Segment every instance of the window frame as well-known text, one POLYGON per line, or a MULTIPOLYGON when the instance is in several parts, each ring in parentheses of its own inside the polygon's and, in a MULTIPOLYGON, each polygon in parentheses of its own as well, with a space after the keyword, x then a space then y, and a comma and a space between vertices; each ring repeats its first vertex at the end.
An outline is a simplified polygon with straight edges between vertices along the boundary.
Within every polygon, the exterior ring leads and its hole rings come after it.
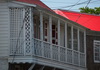
POLYGON ((93 50, 94 56, 93 54, 94 60, 95 63, 100 63, 100 45, 100 40, 94 40, 93 43, 93 50), (96 50, 95 49, 96 45, 98 45, 99 45, 99 57, 98 55, 99 59, 99 60, 97 60, 95 59, 96 55, 95 54, 96 50), (99 43, 99 44, 98 44, 98 43, 99 43))

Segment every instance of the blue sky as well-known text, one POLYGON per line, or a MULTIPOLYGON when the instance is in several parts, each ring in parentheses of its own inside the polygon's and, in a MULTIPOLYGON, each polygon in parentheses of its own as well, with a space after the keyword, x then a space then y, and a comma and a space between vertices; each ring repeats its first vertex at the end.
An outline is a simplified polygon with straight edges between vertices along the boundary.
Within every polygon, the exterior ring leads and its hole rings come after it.
MULTIPOLYGON (((52 9, 64 9, 74 11, 80 11, 78 9, 81 7, 85 7, 87 5, 88 1, 89 0, 40 0, 52 9), (77 5, 75 4, 79 4, 77 3, 82 3, 84 4, 77 5), (75 5, 75 6, 71 6, 71 5, 75 5), (83 3, 84 1, 86 3, 83 3), (71 7, 68 7, 69 6, 71 7)), ((96 7, 100 7, 100 0, 91 0, 91 1, 88 5, 88 7, 92 8, 96 7)))

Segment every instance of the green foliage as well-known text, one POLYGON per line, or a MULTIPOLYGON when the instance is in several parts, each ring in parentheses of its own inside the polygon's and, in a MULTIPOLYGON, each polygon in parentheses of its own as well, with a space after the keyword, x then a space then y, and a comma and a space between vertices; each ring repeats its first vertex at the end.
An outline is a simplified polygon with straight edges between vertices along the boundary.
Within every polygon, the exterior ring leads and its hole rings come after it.
POLYGON ((94 9, 87 7, 82 7, 84 8, 79 8, 80 12, 82 13, 86 13, 93 14, 100 15, 100 7, 95 7, 94 9))

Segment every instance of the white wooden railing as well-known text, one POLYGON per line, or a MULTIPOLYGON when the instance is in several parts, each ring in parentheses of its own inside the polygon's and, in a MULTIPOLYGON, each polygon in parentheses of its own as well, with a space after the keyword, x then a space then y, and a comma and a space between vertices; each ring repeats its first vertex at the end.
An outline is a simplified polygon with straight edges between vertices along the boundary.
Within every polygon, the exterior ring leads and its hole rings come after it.
MULTIPOLYGON (((41 57, 47 59, 53 60, 54 61, 58 61, 64 63, 71 64, 84 67, 86 66, 85 63, 85 54, 78 51, 72 50, 73 49, 68 49, 68 48, 56 45, 52 44, 51 44, 48 42, 42 41, 38 39, 33 39, 34 42, 33 47, 32 54, 30 55, 33 55, 37 57, 41 57)), ((15 49, 11 47, 12 50, 10 52, 12 53, 9 55, 22 55, 23 56, 24 55, 25 57, 24 53, 25 53, 25 51, 24 49, 20 48, 18 50, 18 47, 15 54, 14 52, 16 48, 15 49), (23 51, 24 51, 23 53, 22 51, 23 51)))
POLYGON ((73 64, 79 66, 85 67, 85 54, 78 51, 72 50, 73 49, 68 49, 68 48, 56 45, 52 44, 49 43, 44 41, 38 40, 40 39, 34 39, 34 53, 32 53, 36 55, 34 56, 37 56, 49 59, 61 62, 66 63, 73 64), (43 47, 42 45, 41 47, 42 43, 43 42, 43 47))

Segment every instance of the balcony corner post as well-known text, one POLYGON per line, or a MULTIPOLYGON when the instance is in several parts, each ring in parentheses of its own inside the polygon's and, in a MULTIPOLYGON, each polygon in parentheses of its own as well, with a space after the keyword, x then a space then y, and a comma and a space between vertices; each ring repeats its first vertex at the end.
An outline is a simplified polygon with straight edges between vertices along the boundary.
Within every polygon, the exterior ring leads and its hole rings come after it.
POLYGON ((41 41, 42 52, 42 56, 44 56, 44 52, 43 39, 43 13, 44 12, 40 11, 40 35, 41 33, 40 37, 41 41))

